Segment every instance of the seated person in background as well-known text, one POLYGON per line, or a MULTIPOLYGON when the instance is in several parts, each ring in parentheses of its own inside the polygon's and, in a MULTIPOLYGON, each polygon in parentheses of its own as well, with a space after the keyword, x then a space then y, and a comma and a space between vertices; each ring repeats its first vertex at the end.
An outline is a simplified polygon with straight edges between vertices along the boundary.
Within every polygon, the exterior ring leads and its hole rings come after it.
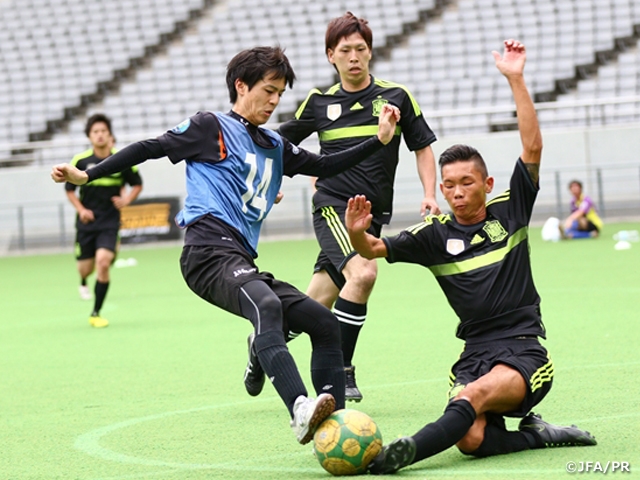
POLYGON ((571 208, 571 214, 565 219, 562 230, 563 238, 568 239, 594 238, 598 236, 603 224, 602 220, 596 212, 595 205, 591 198, 583 194, 583 187, 581 182, 577 180, 572 180, 569 184, 569 189, 572 193, 571 208))

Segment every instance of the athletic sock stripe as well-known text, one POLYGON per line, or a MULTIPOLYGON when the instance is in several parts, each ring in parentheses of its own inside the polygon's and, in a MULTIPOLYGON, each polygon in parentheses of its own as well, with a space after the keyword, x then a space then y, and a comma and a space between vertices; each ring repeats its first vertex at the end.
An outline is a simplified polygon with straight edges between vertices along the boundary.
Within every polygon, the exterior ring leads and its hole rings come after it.
POLYGON ((364 322, 364 320, 360 321, 351 320, 340 316, 340 315, 335 314, 339 322, 351 325, 358 326, 363 326, 364 322))
POLYGON ((348 234, 344 226, 341 222, 339 217, 333 207, 321 207, 322 215, 325 219, 344 256, 347 256, 354 250, 350 242, 348 234))
POLYGON ((353 315, 340 310, 334 309, 334 314, 337 316, 341 316, 341 317, 353 320, 359 320, 364 321, 366 318, 366 314, 364 315, 353 315))

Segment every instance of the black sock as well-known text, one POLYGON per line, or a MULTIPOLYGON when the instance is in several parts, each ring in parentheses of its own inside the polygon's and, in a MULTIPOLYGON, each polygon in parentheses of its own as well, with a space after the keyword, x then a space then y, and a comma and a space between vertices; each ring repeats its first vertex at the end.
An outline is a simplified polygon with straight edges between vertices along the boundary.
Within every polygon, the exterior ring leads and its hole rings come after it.
POLYGON ((95 296, 94 309, 92 315, 98 316, 101 309, 104 301, 106 297, 107 291, 109 287, 109 282, 104 283, 96 281, 94 292, 95 296))
POLYGON ((336 411, 345 407, 345 375, 341 350, 337 348, 323 347, 317 347, 312 351, 311 368, 312 381, 317 394, 324 393, 329 393, 333 395, 336 401, 336 411))
POLYGON ((510 431, 503 427, 488 422, 485 428, 483 441, 479 448, 469 454, 480 458, 494 455, 511 453, 530 449, 534 448, 532 444, 533 438, 528 432, 510 431))
POLYGON ((358 304, 338 297, 334 305, 333 313, 338 318, 340 325, 344 366, 351 366, 356 344, 360 330, 365 322, 367 311, 367 304, 358 304))
POLYGON ((86 286, 87 284, 87 282, 86 277, 82 277, 84 278, 81 278, 81 284, 82 286, 86 286))
POLYGON ((434 455, 447 449, 459 442, 467 433, 473 424, 476 418, 476 413, 472 406, 467 400, 462 399, 451 402, 447 407, 443 415, 436 421, 425 426, 412 437, 416 443, 417 449, 413 464, 434 455))
POLYGON ((270 330, 255 337, 254 344, 260 363, 266 374, 273 384, 275 388, 287 407, 293 418, 293 406, 297 397, 301 395, 307 396, 307 391, 305 387, 293 358, 287 348, 285 342, 283 333, 278 331, 270 330))

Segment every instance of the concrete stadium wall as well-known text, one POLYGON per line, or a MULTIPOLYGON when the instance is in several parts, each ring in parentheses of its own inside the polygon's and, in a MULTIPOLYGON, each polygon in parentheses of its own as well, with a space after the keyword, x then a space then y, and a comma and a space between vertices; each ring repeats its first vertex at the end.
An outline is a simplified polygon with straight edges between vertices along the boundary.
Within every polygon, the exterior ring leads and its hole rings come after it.
MULTIPOLYGON (((567 184, 570 179, 577 178, 583 181, 586 190, 596 201, 603 200, 603 209, 608 213, 618 212, 619 206, 623 205, 622 214, 640 216, 640 125, 543 131, 544 147, 541 175, 541 190, 534 214, 534 221, 561 213, 558 203, 566 211, 569 198, 567 184), (598 190, 598 169, 602 188, 598 190)), ((51 182, 48 167, 14 167, 0 171, 0 188, 4 195, 0 203, 0 253, 46 245, 63 247, 71 244, 74 236, 74 211, 66 199, 62 186, 51 182)), ((433 147, 437 158, 443 150, 456 143, 467 143, 477 148, 485 158, 490 172, 496 179, 495 195, 508 188, 508 179, 521 149, 518 131, 492 134, 441 138, 433 147)), ((312 234, 310 211, 311 190, 308 178, 300 176, 292 179, 285 178, 282 187, 285 197, 280 205, 275 206, 264 226, 263 236, 312 234)), ((417 176, 414 155, 403 148, 397 177, 393 227, 400 228, 420 221, 419 211, 422 189, 417 176)), ((184 164, 173 165, 166 159, 147 161, 139 167, 144 180, 144 189, 140 198, 150 198, 162 196, 179 196, 183 201, 185 193, 184 164)), ((302 145, 314 151, 317 147, 312 141, 302 145)), ((446 207, 443 197, 438 193, 441 206, 446 207)))

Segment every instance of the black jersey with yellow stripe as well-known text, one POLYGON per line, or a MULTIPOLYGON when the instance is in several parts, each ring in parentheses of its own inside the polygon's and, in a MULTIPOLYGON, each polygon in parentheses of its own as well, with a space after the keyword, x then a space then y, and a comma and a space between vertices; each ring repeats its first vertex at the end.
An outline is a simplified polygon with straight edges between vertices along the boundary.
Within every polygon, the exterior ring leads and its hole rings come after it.
MULTIPOLYGON (((85 224, 76 219, 76 229, 87 231, 93 231, 112 228, 120 228, 120 212, 113 204, 111 197, 119 196, 122 188, 125 184, 134 185, 142 185, 142 180, 137 167, 131 167, 122 172, 103 177, 92 181, 80 187, 80 200, 84 207, 94 212, 95 221, 85 224)), ((89 149, 74 156, 71 162, 76 168, 84 171, 105 159, 95 156, 93 149, 89 149)), ((68 191, 74 191, 77 186, 67 182, 64 187, 68 191)), ((116 149, 112 149, 111 154, 116 153, 116 149)))
POLYGON ((519 158, 511 179, 510 188, 487 203, 487 215, 484 221, 473 225, 460 225, 452 214, 426 217, 424 222, 410 227, 396 236, 384 238, 388 253, 387 259, 390 263, 403 262, 420 264, 431 270, 460 320, 456 336, 467 341, 483 341, 520 336, 546 336, 540 313, 540 299, 533 281, 530 261, 528 237, 528 226, 538 189, 529 175, 523 162, 519 158))
POLYGON ((399 157, 401 135, 410 151, 422 149, 435 141, 436 137, 428 125, 415 98, 405 86, 372 77, 370 85, 364 89, 356 92, 346 92, 339 83, 323 92, 317 89, 312 90, 296 112, 294 119, 282 124, 278 130, 281 135, 296 145, 313 133, 317 132, 322 153, 327 154, 347 149, 376 134, 378 129, 378 117, 383 106, 388 103, 398 107, 402 113, 393 140, 386 146, 358 165, 334 177, 319 179, 316 183, 319 192, 325 194, 314 198, 314 207, 335 206, 336 199, 343 203, 356 194, 364 194, 372 202, 374 217, 378 223, 388 223, 392 215, 393 188, 399 157))

